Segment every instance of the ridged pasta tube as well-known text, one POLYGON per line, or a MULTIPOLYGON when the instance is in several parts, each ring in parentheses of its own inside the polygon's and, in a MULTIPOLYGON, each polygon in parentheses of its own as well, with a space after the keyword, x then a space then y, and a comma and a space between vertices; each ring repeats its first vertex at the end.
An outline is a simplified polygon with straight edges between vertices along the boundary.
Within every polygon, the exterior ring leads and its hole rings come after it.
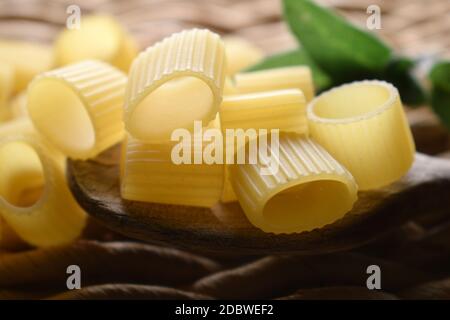
MULTIPOLYGON (((281 90, 236 95, 225 97, 220 109, 221 128, 224 133, 226 129, 252 129, 256 130, 263 129, 277 129, 281 132, 294 132, 307 135, 308 131, 308 126, 306 118, 306 103, 303 93, 298 89, 287 89, 281 90)), ((224 188, 221 199, 224 202, 238 201, 230 182, 228 166, 225 171, 225 177, 224 188)))
POLYGON ((194 124, 194 120, 201 120, 206 125, 215 118, 221 102, 225 78, 225 51, 223 43, 218 35, 207 30, 194 29, 175 34, 150 47, 139 55, 134 61, 130 70, 125 107, 125 125, 127 130, 134 138, 148 142, 157 142, 168 141, 173 130, 181 127, 192 131, 194 124))
POLYGON ((382 187, 391 183, 403 176, 410 168, 414 160, 415 148, 411 132, 404 113, 398 90, 390 84, 382 81, 360 81, 338 87, 324 93, 311 102, 306 111, 310 126, 311 136, 330 152, 330 154, 347 168, 355 178, 360 189, 364 190, 382 187))
MULTIPOLYGON (((158 144, 144 143, 129 136, 124 143, 122 151, 121 174, 121 194, 124 199, 167 204, 196 206, 203 207, 211 207, 219 201, 223 187, 224 171, 224 163, 207 163, 203 161, 203 155, 209 147, 211 142, 202 141, 202 137, 194 135, 192 138, 178 142, 171 142, 158 144), (172 156, 173 153, 185 155, 185 150, 189 150, 191 164, 180 163, 176 164, 172 156), (195 158, 202 159, 199 163, 195 163, 195 158), (175 148, 183 146, 183 151, 175 148)), ((219 122, 215 119, 204 129, 219 128, 219 122)), ((223 141, 214 141, 211 143, 218 143, 221 149, 223 141)))
POLYGON ((357 185, 349 172, 335 160, 318 144, 314 140, 294 134, 285 134, 280 136, 277 161, 278 169, 276 173, 263 175, 261 170, 268 164, 267 154, 273 154, 274 150, 267 144, 267 152, 259 153, 259 161, 255 164, 238 164, 230 166, 233 186, 240 203, 247 217, 252 224, 266 232, 278 233, 296 233, 313 230, 334 222, 344 216, 352 207, 357 198, 357 185))
POLYGON ((86 159, 94 156, 123 139, 124 134, 123 117, 123 105, 125 89, 127 79, 124 73, 105 63, 98 61, 85 61, 39 75, 30 85, 28 91, 28 109, 29 115, 38 131, 42 134, 56 147, 69 157, 77 159, 86 159))
POLYGON ((29 120, 23 119, 11 122, 0 127, 0 215, 12 230, 22 239, 35 246, 47 246, 64 244, 74 240, 81 232, 84 226, 86 216, 72 196, 65 179, 65 157, 60 153, 48 145, 35 132, 29 120))
POLYGON ((128 72, 131 63, 138 53, 137 45, 131 36, 120 24, 114 17, 106 15, 93 15, 81 18, 80 28, 68 29, 64 29, 59 35, 55 43, 55 59, 58 66, 62 66, 88 59, 100 60, 115 66, 123 71, 128 72))
MULTIPOLYGON (((23 245, 23 243, 17 235, 7 224, 2 217, 1 210, 0 211, 0 249, 5 249, 7 250, 16 248, 23 245)), ((18 120, 14 121, 9 121, 5 123, 0 124, 0 140, 8 136, 8 135, 28 133, 28 134, 33 132, 32 123, 28 120, 18 120)), ((0 177, 0 197, 2 197, 6 190, 7 193, 7 188, 3 187, 4 183, 3 177, 0 177)), ((28 200, 30 197, 28 193, 24 198, 28 200)), ((0 172, 2 169, 0 167, 0 172)))
POLYGON ((265 91, 296 88, 302 91, 308 103, 314 96, 314 87, 310 68, 306 66, 294 66, 292 67, 286 67, 264 70, 235 74, 235 84, 236 88, 239 93, 251 93, 265 91))
POLYGON ((302 134, 307 134, 308 130, 308 126, 306 118, 306 103, 303 93, 297 89, 287 89, 283 90, 269 91, 256 93, 236 95, 225 97, 220 109, 221 128, 223 132, 227 129, 253 129, 257 130, 262 129, 278 129, 283 132, 294 132, 302 134))

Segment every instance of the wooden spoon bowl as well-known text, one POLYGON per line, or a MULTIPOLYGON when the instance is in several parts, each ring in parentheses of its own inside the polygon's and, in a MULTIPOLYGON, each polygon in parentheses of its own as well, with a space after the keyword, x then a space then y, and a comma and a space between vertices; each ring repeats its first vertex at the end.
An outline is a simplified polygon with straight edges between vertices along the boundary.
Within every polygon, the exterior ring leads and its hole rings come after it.
POLYGON ((359 193, 359 198, 353 209, 342 219, 325 227, 308 232, 277 235, 264 232, 252 226, 247 220, 238 203, 219 203, 212 208, 203 208, 128 201, 121 198, 119 184, 119 146, 115 146, 94 159, 86 161, 68 161, 67 172, 70 187, 79 204, 91 215, 113 230, 133 238, 152 243, 174 246, 194 251, 222 253, 227 254, 316 254, 350 249, 367 243, 400 226, 415 216, 443 210, 448 207, 450 195, 450 161, 417 153, 413 166, 406 176, 390 186, 377 190, 359 193))

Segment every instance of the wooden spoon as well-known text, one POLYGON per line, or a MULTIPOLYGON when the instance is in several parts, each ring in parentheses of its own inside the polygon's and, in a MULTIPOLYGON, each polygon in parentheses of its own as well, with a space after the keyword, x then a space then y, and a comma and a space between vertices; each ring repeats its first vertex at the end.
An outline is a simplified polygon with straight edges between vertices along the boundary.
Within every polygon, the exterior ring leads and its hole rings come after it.
POLYGON ((289 253, 314 254, 344 250, 363 245, 400 226, 413 217, 447 209, 450 213, 449 203, 450 195, 450 161, 417 153, 414 165, 406 176, 390 186, 377 190, 359 193, 359 198, 352 211, 340 220, 323 228, 297 234, 277 235, 266 233, 252 226, 247 220, 238 203, 220 203, 211 208, 202 208, 128 201, 121 199, 119 187, 119 146, 115 146, 94 159, 86 161, 68 161, 68 179, 70 187, 75 197, 84 209, 111 229, 131 237, 153 243, 180 247, 194 251, 242 254, 280 254, 289 253))

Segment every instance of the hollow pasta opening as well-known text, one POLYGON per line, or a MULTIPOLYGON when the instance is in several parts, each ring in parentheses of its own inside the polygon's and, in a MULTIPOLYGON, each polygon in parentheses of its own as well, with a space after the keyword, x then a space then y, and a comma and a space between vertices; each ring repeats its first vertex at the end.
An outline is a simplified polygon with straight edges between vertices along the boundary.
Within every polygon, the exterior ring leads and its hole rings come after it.
POLYGON ((34 84, 28 94, 28 106, 30 115, 34 123, 39 129, 41 133, 57 147, 65 153, 82 153, 90 150, 95 146, 96 139, 94 127, 90 117, 84 105, 77 94, 68 86, 64 83, 54 79, 42 79, 38 83, 34 84))
POLYGON ((317 117, 327 119, 343 119, 356 117, 373 112, 384 107, 391 97, 392 93, 390 89, 387 85, 383 85, 379 83, 367 82, 361 82, 342 86, 332 90, 318 97, 312 105, 312 111, 317 117))
POLYGON ((281 230, 311 230, 331 223, 341 217, 352 208, 354 200, 350 194, 345 184, 339 181, 327 180, 314 181, 293 186, 286 189, 272 197, 266 204, 263 211, 263 215, 265 223, 281 230))
POLYGON ((36 151, 28 144, 24 142, 15 142, 6 143, 0 146, 0 197, 13 206, 18 207, 32 207, 41 197, 44 190, 45 178, 41 161, 36 151))
POLYGON ((132 114, 130 120, 134 136, 142 138, 163 138, 170 139, 170 134, 174 129, 183 128, 192 128, 195 120, 200 120, 206 118, 211 111, 211 107, 214 102, 214 97, 210 87, 203 81, 196 77, 187 76, 169 80, 150 93, 137 105, 132 114))

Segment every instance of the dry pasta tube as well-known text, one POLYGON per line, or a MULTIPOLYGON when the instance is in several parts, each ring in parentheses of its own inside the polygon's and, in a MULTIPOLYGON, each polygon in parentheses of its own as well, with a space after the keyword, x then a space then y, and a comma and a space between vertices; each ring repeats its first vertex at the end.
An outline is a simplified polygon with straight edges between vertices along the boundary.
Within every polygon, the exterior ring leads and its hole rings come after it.
POLYGON ((302 91, 308 103, 314 96, 314 87, 310 68, 306 66, 294 66, 290 67, 277 68, 266 70, 256 71, 245 73, 240 73, 235 75, 235 85, 239 93, 249 93, 265 91, 296 88, 302 91))
POLYGON ((18 92, 24 90, 33 77, 40 73, 50 70, 54 66, 53 52, 51 47, 45 45, 20 41, 6 40, 0 40, 0 60, 3 63, 8 65, 14 69, 14 79, 13 92, 18 92))
POLYGON ((88 59, 93 59, 100 60, 112 64, 127 73, 132 61, 136 56, 138 52, 137 44, 114 17, 106 15, 93 15, 81 19, 80 29, 65 29, 59 35, 55 43, 55 58, 58 65, 62 66, 88 59))
POLYGON ((251 43, 243 38, 235 37, 228 37, 224 39, 226 51, 227 63, 227 68, 226 73, 231 76, 238 72, 259 62, 264 56, 262 50, 256 47, 251 43))
MULTIPOLYGON (((124 199, 140 201, 179 205, 184 205, 204 207, 211 207, 219 201, 223 189, 224 165, 220 163, 207 163, 203 157, 204 153, 212 146, 211 142, 202 141, 195 136, 190 139, 175 142, 160 144, 143 143, 129 136, 123 148, 121 168, 121 194, 124 199), (189 155, 190 164, 183 163, 177 164, 174 154, 178 156, 189 155), (199 162, 195 163, 196 159, 203 159, 199 162)), ((213 139, 212 143, 217 143, 217 147, 221 148, 224 142, 213 139)), ((217 122, 213 121, 207 128, 217 127, 217 122)))
POLYGON ((178 128, 193 129, 194 120, 200 120, 207 124, 215 118, 221 102, 225 78, 225 51, 224 46, 219 36, 207 30, 194 29, 175 34, 154 45, 143 52, 134 60, 129 76, 125 108, 125 125, 127 130, 134 138, 148 142, 168 141, 173 130, 178 128))
MULTIPOLYGON (((308 134, 308 126, 306 118, 306 107, 304 95, 299 89, 286 89, 282 90, 270 91, 257 93, 236 95, 225 97, 220 109, 220 115, 222 132, 228 129, 241 129, 245 130, 252 129, 256 130, 265 129, 277 129, 281 132, 295 132, 301 134, 308 134)), ((224 188, 221 198, 222 202, 228 202, 237 201, 237 198, 232 188, 229 177, 229 168, 226 169, 224 188)))
MULTIPOLYGON (((25 200, 29 199, 33 200, 32 192, 28 192, 30 190, 35 190, 39 189, 36 180, 30 179, 28 186, 32 185, 35 187, 26 187, 24 188, 27 192, 20 193, 20 196, 11 188, 8 190, 9 183, 4 174, 9 174, 8 167, 5 163, 0 163, 0 172, 5 173, 0 176, 0 195, 8 195, 9 199, 14 195, 14 201, 23 205, 25 200)), ((0 125, 0 140, 6 139, 12 136, 21 135, 34 135, 35 131, 31 122, 29 119, 22 118, 10 121, 0 125)), ((32 160, 33 156, 32 154, 29 162, 27 158, 26 159, 27 153, 22 154, 19 152, 16 160, 12 154, 8 161, 18 165, 11 169, 23 169, 23 172, 29 173, 34 172, 34 176, 39 176, 41 169, 37 162, 32 160)), ((7 156, 7 154, 3 152, 3 156, 7 156)), ((0 221, 1 219, 1 213, 0 215, 0 221)))
POLYGON ((12 93, 14 85, 14 70, 12 66, 4 63, 0 63, 0 122, 8 120, 10 117, 10 111, 7 105, 9 99, 12 93))
POLYGON ((335 160, 318 144, 310 138, 303 138, 299 135, 291 134, 280 135, 279 144, 272 145, 272 140, 267 145, 267 153, 259 151, 259 158, 257 164, 239 164, 231 166, 231 176, 234 189, 241 205, 247 217, 252 224, 266 232, 278 233, 296 233, 313 230, 334 222, 344 216, 352 207, 357 198, 357 185, 349 172, 335 160), (266 172, 261 171, 272 161, 278 165, 278 170, 266 172), (277 148, 279 155, 270 160, 277 148))
MULTIPOLYGON (((220 200, 223 202, 232 202, 237 201, 236 195, 235 194, 232 188, 231 184, 229 180, 229 171, 227 167, 227 165, 225 165, 224 184, 222 195, 220 200)), ((226 77, 223 92, 224 96, 230 96, 238 94, 237 90, 233 81, 230 77, 226 77)))
MULTIPOLYGON (((0 250, 14 250, 22 248, 26 246, 26 244, 19 237, 7 224, 1 216, 1 211, 0 213, 0 250)), ((0 138, 5 135, 15 131, 18 129, 20 130, 25 128, 30 130, 31 133, 32 127, 30 122, 20 124, 17 128, 13 121, 6 124, 0 124, 0 138)))
POLYGON ((405 116, 397 89, 390 84, 382 81, 361 81, 341 86, 331 90, 319 96, 308 106, 307 115, 312 136, 329 151, 331 155, 346 167, 356 179, 360 189, 364 190, 382 187, 395 181, 404 175, 410 168, 414 160, 415 148, 410 129, 405 116))
POLYGON ((224 98, 220 108, 221 127, 223 131, 227 129, 253 129, 257 130, 262 129, 277 129, 283 132, 294 132, 302 134, 307 134, 308 128, 306 117, 306 103, 303 93, 297 89, 288 89, 247 94, 235 95, 224 98))
POLYGON ((79 236, 85 224, 85 214, 71 195, 65 179, 65 160, 64 156, 47 145, 34 134, 18 134, 5 137, 0 139, 0 215, 17 235, 22 239, 35 246, 51 246, 69 243, 79 236))
POLYGON ((29 115, 38 131, 46 137, 49 141, 66 155, 72 158, 83 159, 93 157, 123 139, 124 132, 122 119, 124 94, 127 78, 121 71, 100 61, 86 61, 45 73, 37 77, 30 85, 28 92, 28 109, 29 115))

